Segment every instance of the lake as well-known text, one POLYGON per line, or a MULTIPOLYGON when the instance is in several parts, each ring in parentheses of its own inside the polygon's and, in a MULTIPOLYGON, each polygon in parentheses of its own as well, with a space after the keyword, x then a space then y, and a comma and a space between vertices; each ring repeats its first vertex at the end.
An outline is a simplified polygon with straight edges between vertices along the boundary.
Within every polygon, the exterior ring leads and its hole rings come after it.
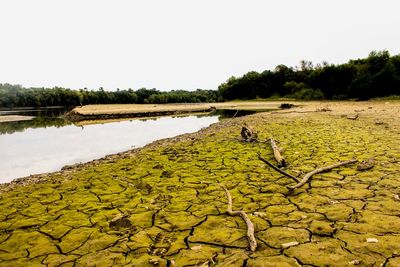
POLYGON ((112 154, 143 146, 157 140, 197 131, 227 117, 247 115, 255 112, 247 111, 240 112, 219 110, 214 113, 205 115, 172 116, 149 119, 134 119, 79 126, 64 120, 60 116, 69 109, 63 108, 53 108, 51 109, 38 109, 22 110, 0 111, 0 115, 24 115, 37 116, 32 120, 0 123, 0 183, 9 182, 14 179, 40 173, 51 172, 59 170, 64 166, 82 162, 86 162, 112 154))

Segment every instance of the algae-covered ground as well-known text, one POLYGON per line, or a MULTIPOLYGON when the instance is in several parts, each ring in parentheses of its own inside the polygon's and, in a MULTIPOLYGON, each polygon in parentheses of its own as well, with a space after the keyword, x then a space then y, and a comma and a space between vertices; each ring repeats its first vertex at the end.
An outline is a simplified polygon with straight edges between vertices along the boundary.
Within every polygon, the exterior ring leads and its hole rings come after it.
POLYGON ((316 104, 280 112, 264 113, 223 121, 199 132, 157 142, 138 150, 129 151, 87 164, 66 168, 60 172, 28 178, 0 187, 0 266, 246 266, 400 266, 400 131, 400 102, 317 103, 316 104), (374 158, 375 164, 370 170, 358 171, 357 164, 343 166, 312 177, 309 183, 291 192, 286 188, 294 182, 270 168, 258 159, 258 153, 274 163, 273 154, 267 142, 247 143, 240 141, 240 129, 245 122, 256 130, 261 141, 273 136, 289 164, 284 170, 294 175, 299 176, 318 167, 354 158, 360 161, 374 158), (253 222, 258 246, 255 252, 249 251, 246 233, 246 223, 239 217, 226 214, 227 198, 218 183, 225 185, 233 196, 233 210, 244 210, 253 222), (352 121, 345 116, 358 113, 358 119, 352 121))

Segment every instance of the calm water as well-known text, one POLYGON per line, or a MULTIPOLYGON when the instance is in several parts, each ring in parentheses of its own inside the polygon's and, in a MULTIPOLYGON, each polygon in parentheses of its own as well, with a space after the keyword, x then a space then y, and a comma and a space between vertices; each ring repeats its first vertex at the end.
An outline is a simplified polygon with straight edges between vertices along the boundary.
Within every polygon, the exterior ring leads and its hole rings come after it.
POLYGON ((0 115, 22 115, 37 116, 31 121, 6 122, 0 123, 0 183, 8 182, 14 179, 40 173, 56 171, 67 165, 81 162, 85 162, 102 157, 106 155, 121 152, 136 147, 140 147, 159 139, 171 137, 178 135, 197 131, 218 121, 222 118, 229 118, 233 116, 242 116, 255 112, 242 111, 238 113, 234 111, 224 111, 220 110, 207 116, 165 117, 154 119, 136 119, 83 126, 77 126, 59 117, 69 108, 53 108, 49 109, 41 109, 0 111, 0 115))

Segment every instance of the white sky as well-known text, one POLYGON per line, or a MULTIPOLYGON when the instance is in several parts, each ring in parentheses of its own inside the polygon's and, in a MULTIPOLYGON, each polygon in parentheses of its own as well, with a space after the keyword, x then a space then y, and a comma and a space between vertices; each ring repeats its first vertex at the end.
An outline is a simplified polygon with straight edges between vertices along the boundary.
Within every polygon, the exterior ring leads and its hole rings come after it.
POLYGON ((262 0, 112 0, 105 1, 97 0, 0 0, 0 81, 27 86, 61 86, 75 89, 85 87, 96 89, 102 86, 108 90, 146 87, 163 90, 207 88, 213 89, 233 75, 240 76, 251 70, 260 71, 273 68, 280 63, 295 67, 302 58, 318 62, 325 60, 331 63, 345 63, 351 58, 366 57, 371 50, 387 49, 392 54, 400 54, 400 0, 283 0, 278 1, 262 0))

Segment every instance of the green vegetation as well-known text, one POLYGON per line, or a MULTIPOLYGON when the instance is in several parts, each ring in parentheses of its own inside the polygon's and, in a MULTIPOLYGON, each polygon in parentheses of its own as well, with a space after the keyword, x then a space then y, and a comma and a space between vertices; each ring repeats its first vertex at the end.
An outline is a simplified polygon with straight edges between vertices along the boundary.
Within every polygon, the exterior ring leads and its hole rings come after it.
POLYGON ((350 60, 347 64, 336 65, 325 63, 314 65, 309 61, 301 61, 299 66, 294 68, 279 64, 273 71, 267 70, 260 73, 252 71, 238 78, 234 77, 229 78, 227 82, 221 84, 217 90, 203 90, 199 89, 195 91, 175 90, 167 92, 162 92, 155 89, 149 89, 105 91, 102 87, 98 90, 89 90, 85 89, 73 90, 57 87, 51 89, 47 88, 24 88, 18 85, 0 84, 0 107, 18 107, 72 106, 98 104, 157 103, 179 103, 220 102, 226 100, 268 98, 276 99, 281 97, 305 100, 333 99, 331 100, 358 99, 363 100, 380 97, 391 97, 396 99, 396 95, 400 95, 400 55, 390 56, 388 51, 373 52, 365 59, 350 60))
POLYGON ((36 107, 59 106, 75 106, 93 104, 120 104, 137 103, 141 104, 146 103, 186 103, 209 102, 216 102, 218 99, 218 92, 214 90, 203 90, 199 89, 195 91, 174 90, 167 92, 162 92, 155 89, 147 89, 143 88, 135 91, 131 89, 126 90, 106 91, 102 88, 96 91, 87 89, 73 90, 57 87, 51 89, 47 88, 24 88, 20 85, 0 84, 0 107, 6 108, 19 107, 36 107))
POLYGON ((318 64, 315 67, 312 62, 306 61, 300 62, 300 66, 295 68, 288 67, 284 65, 278 65, 274 71, 266 70, 261 73, 251 71, 239 78, 233 77, 229 78, 227 82, 220 85, 218 89, 221 95, 225 100, 244 99, 287 97, 306 100, 317 99, 330 99, 337 100, 354 98, 364 100, 376 97, 381 97, 395 95, 400 95, 400 55, 390 56, 389 51, 382 51, 378 52, 372 51, 368 57, 363 59, 351 60, 347 64, 335 65, 326 63, 318 64))

